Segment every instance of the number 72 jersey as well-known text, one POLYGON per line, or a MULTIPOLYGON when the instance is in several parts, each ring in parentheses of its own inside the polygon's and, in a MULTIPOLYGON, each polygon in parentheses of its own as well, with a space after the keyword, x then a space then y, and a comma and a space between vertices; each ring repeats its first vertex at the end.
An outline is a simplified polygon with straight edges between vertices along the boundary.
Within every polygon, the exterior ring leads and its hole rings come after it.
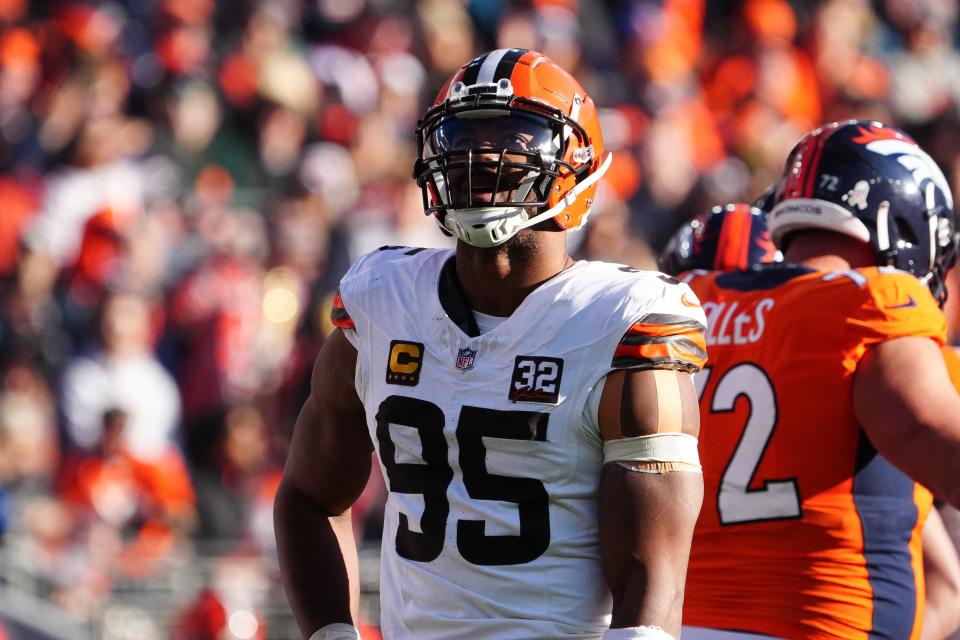
POLYGON ((926 288, 910 274, 877 268, 831 273, 815 272, 791 265, 772 265, 759 271, 691 276, 690 285, 701 299, 708 321, 707 341, 711 364, 695 376, 701 411, 700 449, 706 494, 692 545, 684 609, 684 624, 788 638, 918 638, 923 600, 920 533, 932 499, 929 493, 890 464, 871 444, 856 420, 851 399, 853 378, 862 355, 875 343, 904 336, 928 337, 942 344, 946 328, 944 317, 926 288))
POLYGON ((381 554, 381 623, 385 637, 396 639, 599 638, 609 623, 611 604, 599 561, 597 492, 604 454, 595 415, 603 379, 614 368, 672 368, 694 371, 703 363, 703 313, 688 287, 664 276, 605 263, 579 262, 542 284, 500 325, 479 335, 465 326, 464 302, 449 274, 453 252, 398 248, 376 252, 361 259, 341 281, 340 297, 334 304, 334 320, 358 349, 357 388, 367 410, 367 421, 389 489, 381 554))

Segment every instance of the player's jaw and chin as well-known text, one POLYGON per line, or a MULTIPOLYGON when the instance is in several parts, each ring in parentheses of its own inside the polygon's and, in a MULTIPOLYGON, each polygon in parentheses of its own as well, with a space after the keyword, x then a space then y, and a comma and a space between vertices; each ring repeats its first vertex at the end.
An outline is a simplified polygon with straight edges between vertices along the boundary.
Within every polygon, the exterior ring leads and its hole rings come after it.
MULTIPOLYGON (((458 251, 476 254, 481 259, 493 262, 506 258, 511 265, 518 267, 531 263, 536 260, 542 249, 545 241, 544 233, 560 233, 564 231, 552 220, 546 220, 529 227, 521 229, 501 243, 488 247, 473 245, 462 239, 458 240, 458 251)), ((492 202, 501 201, 513 191, 511 190, 494 193, 488 191, 477 194, 485 202, 492 202)), ((532 218, 542 212, 545 207, 528 206, 524 208, 527 218, 532 218)), ((532 190, 527 196, 526 201, 531 202, 536 201, 536 195, 532 190)))
POLYGON ((482 258, 492 261, 502 258, 507 258, 513 266, 531 262, 539 255, 545 241, 544 234, 552 232, 560 233, 551 221, 546 221, 530 228, 522 229, 502 243, 491 247, 477 247, 461 241, 464 246, 462 250, 475 253, 482 258))

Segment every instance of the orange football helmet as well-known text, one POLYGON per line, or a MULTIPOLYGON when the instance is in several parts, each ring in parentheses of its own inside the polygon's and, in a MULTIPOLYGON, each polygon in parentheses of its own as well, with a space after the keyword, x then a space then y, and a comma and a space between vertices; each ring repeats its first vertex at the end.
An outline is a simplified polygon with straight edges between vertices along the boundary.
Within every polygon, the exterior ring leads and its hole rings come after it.
POLYGON ((444 85, 431 108, 417 124, 418 157, 413 174, 423 193, 425 213, 435 215, 442 229, 473 246, 486 247, 500 245, 521 230, 551 218, 563 230, 582 225, 590 212, 599 180, 609 167, 613 156, 605 150, 596 107, 581 85, 568 73, 543 54, 523 49, 501 49, 482 54, 461 67, 444 85))

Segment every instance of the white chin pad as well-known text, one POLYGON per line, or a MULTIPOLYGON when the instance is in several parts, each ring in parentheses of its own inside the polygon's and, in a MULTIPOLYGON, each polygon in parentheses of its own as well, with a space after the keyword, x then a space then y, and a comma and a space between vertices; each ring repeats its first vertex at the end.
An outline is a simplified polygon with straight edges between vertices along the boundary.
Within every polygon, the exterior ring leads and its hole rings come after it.
POLYGON ((527 218, 525 210, 519 207, 483 207, 481 208, 457 209, 448 211, 444 217, 444 226, 456 237, 466 243, 479 248, 487 248, 499 245, 507 241, 523 228, 527 218))

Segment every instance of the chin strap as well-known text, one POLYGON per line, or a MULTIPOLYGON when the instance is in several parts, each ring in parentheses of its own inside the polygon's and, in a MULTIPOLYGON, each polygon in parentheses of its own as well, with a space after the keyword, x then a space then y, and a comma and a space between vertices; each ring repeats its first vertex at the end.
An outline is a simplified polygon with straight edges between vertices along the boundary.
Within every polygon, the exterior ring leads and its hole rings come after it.
POLYGON ((577 185, 565 194, 559 203, 553 207, 527 220, 519 226, 518 230, 528 228, 548 219, 553 218, 566 208, 573 205, 577 198, 587 189, 600 180, 609 168, 612 162, 613 154, 610 152, 606 152, 606 157, 596 171, 590 175, 577 185))
POLYGON ((556 216, 566 208, 573 205, 581 194, 600 180, 612 163, 612 153, 607 152, 603 161, 594 173, 588 176, 564 195, 560 202, 546 211, 527 219, 524 207, 500 207, 496 206, 446 211, 441 227, 447 232, 473 246, 487 248, 499 245, 508 240, 521 230, 528 228, 556 216))

